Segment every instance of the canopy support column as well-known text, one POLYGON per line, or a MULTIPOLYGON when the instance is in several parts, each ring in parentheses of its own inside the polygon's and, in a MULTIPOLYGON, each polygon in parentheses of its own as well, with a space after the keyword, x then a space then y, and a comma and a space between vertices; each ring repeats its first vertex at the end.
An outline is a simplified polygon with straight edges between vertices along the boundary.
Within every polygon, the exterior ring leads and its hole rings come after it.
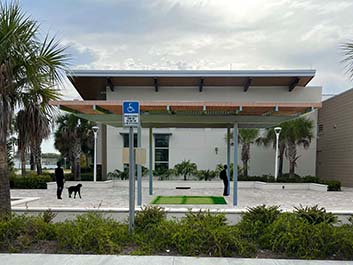
MULTIPOLYGON (((137 191, 138 189, 137 198, 137 205, 140 206, 142 205, 142 173, 142 169, 141 165, 137 165, 137 181, 138 179, 137 186, 137 191)), ((141 148, 141 126, 138 127, 137 142, 137 147, 140 148, 141 148)))
POLYGON ((237 206, 238 202, 238 185, 237 187, 238 175, 237 169, 238 161, 238 124, 234 124, 233 134, 234 150, 233 172, 233 206, 237 206))
POLYGON ((230 132, 230 128, 227 128, 227 171, 228 183, 228 187, 227 194, 230 194, 230 135, 231 137, 230 132))
POLYGON ((149 128, 149 195, 153 195, 153 166, 152 168, 153 162, 153 144, 152 146, 153 139, 152 128, 149 128))

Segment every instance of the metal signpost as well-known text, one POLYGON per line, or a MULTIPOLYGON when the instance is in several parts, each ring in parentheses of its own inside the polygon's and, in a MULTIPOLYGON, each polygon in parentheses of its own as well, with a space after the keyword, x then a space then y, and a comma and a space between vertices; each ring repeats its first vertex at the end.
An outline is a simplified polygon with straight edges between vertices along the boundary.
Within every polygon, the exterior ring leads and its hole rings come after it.
POLYGON ((134 137, 134 127, 140 127, 140 106, 138 101, 123 101, 123 115, 124 127, 129 127, 129 232, 131 233, 134 227, 135 207, 135 172, 134 137))

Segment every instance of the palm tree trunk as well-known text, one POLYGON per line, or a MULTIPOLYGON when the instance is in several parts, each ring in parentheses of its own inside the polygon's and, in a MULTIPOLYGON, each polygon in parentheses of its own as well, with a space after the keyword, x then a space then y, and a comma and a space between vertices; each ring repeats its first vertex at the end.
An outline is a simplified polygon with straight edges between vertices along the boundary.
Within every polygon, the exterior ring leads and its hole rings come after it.
POLYGON ((31 147, 30 156, 30 169, 31 171, 35 171, 35 160, 34 156, 35 158, 33 151, 33 147, 31 147))
POLYGON ((24 176, 26 175, 26 155, 25 150, 21 150, 20 152, 21 164, 21 175, 24 176))
POLYGON ((71 171, 72 176, 75 176, 75 160, 73 155, 71 153, 70 157, 70 161, 71 171))
POLYGON ((248 161, 250 157, 250 145, 249 143, 245 143, 243 144, 242 145, 242 150, 241 157, 243 165, 243 173, 244 177, 247 177, 248 175, 248 161))
POLYGON ((6 139, 7 129, 5 128, 1 128, 2 132, 0 132, 0 138, 1 136, 0 143, 0 219, 9 214, 11 210, 10 195, 10 189, 9 176, 7 160, 7 146, 6 139))
POLYGON ((296 148, 296 144, 293 142, 289 142, 288 146, 288 150, 289 168, 289 177, 291 178, 295 176, 295 167, 297 156, 296 148))
POLYGON ((279 159, 278 176, 281 177, 282 177, 283 173, 283 165, 285 150, 286 145, 284 143, 280 143, 279 148, 279 159))
POLYGON ((37 175, 41 175, 42 173, 41 155, 41 145, 42 144, 38 143, 35 145, 34 152, 34 156, 35 164, 37 172, 37 175))
POLYGON ((74 160, 74 165, 73 163, 74 171, 74 180, 77 181, 81 180, 81 172, 80 163, 81 147, 81 143, 80 138, 75 139, 75 140, 72 152, 74 160))

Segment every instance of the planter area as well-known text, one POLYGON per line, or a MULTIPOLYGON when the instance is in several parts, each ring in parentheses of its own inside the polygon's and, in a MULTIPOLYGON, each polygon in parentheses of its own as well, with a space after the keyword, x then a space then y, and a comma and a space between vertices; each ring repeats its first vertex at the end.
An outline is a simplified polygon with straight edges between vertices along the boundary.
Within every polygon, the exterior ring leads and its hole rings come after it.
POLYGON ((255 181, 239 181, 238 183, 238 187, 241 188, 257 189, 268 190, 278 190, 282 189, 291 190, 312 190, 316 191, 327 192, 327 187, 329 186, 324 184, 310 183, 274 183, 255 181))

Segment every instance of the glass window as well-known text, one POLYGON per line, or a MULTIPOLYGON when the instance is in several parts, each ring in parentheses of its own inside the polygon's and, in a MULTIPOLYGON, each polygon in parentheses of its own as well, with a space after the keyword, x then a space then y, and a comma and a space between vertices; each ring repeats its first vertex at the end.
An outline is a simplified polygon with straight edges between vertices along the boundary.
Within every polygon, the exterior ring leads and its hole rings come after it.
POLYGON ((164 171, 169 169, 169 135, 157 135, 159 134, 155 135, 155 170, 158 172, 164 172, 164 171))
POLYGON ((163 162, 161 161, 167 162, 169 161, 169 157, 168 156, 169 154, 169 150, 167 149, 157 149, 156 147, 155 152, 155 161, 163 162))
MULTIPOLYGON (((127 133, 125 133, 121 136, 123 136, 124 146, 125 147, 129 147, 129 134, 127 133)), ((134 147, 137 147, 137 134, 134 134, 134 147)))
POLYGON ((155 147, 167 147, 168 149, 169 145, 169 135, 155 135, 155 147))

